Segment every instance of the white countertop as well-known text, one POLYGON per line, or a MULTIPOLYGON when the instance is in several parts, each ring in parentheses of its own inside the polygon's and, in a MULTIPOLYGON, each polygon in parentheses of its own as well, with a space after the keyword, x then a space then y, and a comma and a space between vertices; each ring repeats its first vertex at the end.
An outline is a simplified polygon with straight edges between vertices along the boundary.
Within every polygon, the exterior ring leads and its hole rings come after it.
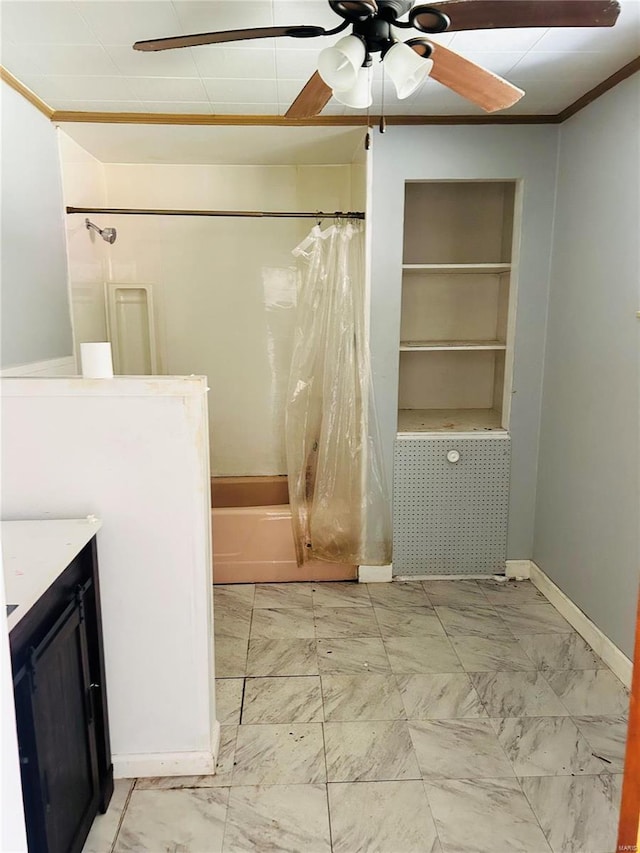
POLYGON ((82 519, 1 521, 0 536, 7 605, 18 605, 7 618, 8 628, 10 632, 40 597, 45 592, 102 526, 102 521, 92 516, 82 519))

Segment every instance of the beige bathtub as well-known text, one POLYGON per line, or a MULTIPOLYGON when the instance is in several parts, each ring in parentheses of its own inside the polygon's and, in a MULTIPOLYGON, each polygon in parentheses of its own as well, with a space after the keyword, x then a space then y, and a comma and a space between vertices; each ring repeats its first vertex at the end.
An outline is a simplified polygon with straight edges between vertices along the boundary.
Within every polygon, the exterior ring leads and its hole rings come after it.
POLYGON ((229 477, 225 478, 212 478, 213 570, 213 582, 221 584, 236 583, 350 580, 357 577, 357 566, 312 561, 301 568, 297 567, 293 540, 286 477, 229 477))

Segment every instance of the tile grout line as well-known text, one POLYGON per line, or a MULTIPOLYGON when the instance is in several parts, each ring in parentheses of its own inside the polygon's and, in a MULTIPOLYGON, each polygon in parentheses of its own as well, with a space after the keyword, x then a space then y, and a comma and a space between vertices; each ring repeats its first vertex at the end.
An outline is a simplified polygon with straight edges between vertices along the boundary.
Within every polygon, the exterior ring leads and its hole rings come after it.
POLYGON ((109 853, 113 853, 115 849, 121 829, 132 794, 137 784, 138 779, 134 779, 129 789, 117 826, 112 843, 109 849, 109 853))

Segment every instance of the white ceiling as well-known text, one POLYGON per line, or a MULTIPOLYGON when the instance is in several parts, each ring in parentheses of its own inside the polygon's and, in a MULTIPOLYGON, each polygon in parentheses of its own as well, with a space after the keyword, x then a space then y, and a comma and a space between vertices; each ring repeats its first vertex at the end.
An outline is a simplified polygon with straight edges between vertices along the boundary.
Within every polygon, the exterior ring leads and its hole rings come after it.
MULTIPOLYGON (((322 0, 89 0, 0 0, 2 32, 0 62, 53 108, 61 110, 282 115, 315 69, 318 52, 338 38, 298 39, 282 38, 150 53, 132 51, 133 41, 180 34, 255 26, 310 24, 333 28, 340 20, 322 0)), ((435 37, 438 41, 506 78, 526 91, 526 96, 507 112, 518 114, 557 113, 640 54, 640 0, 621 0, 622 12, 615 27, 477 31, 435 37)), ((397 101, 392 85, 384 84, 384 111, 388 114, 429 115, 482 113, 479 109, 431 79, 407 100, 397 101)), ((382 110, 382 73, 377 63, 374 80, 374 114, 382 110)), ((333 101, 323 111, 324 116, 357 113, 333 101)), ((407 30, 402 30, 399 37, 407 39, 407 30)))

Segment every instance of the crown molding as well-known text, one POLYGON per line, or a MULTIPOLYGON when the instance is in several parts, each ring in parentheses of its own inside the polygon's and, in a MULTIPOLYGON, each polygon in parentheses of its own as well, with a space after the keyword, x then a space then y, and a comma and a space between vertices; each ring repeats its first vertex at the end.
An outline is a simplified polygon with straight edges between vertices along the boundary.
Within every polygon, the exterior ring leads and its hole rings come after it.
POLYGON ((0 65, 0 79, 5 82, 34 106, 43 114, 48 118, 52 120, 55 110, 15 77, 12 73, 0 65))
MULTIPOLYGON (((291 119, 278 115, 252 115, 145 113, 62 111, 54 111, 51 120, 55 123, 82 122, 89 123, 203 126, 267 126, 290 127, 364 127, 377 125, 381 119, 380 115, 319 116, 303 119, 291 119)), ((386 125, 436 125, 539 124, 558 123, 557 115, 425 115, 394 115, 385 117, 386 125)))
MULTIPOLYGON (((364 127, 378 124, 382 118, 378 115, 319 116, 303 119, 293 119, 277 115, 181 114, 166 113, 102 112, 55 110, 22 83, 4 67, 0 65, 0 77, 54 123, 68 123, 72 122, 118 124, 208 126, 341 127, 364 127)), ((528 115, 394 115, 385 117, 387 126, 501 125, 561 124, 601 96, 640 70, 640 57, 637 57, 557 114, 528 115)))
POLYGON ((640 70, 640 55, 624 66, 608 78, 585 94, 559 113, 557 116, 560 124, 581 110, 602 95, 640 70))

